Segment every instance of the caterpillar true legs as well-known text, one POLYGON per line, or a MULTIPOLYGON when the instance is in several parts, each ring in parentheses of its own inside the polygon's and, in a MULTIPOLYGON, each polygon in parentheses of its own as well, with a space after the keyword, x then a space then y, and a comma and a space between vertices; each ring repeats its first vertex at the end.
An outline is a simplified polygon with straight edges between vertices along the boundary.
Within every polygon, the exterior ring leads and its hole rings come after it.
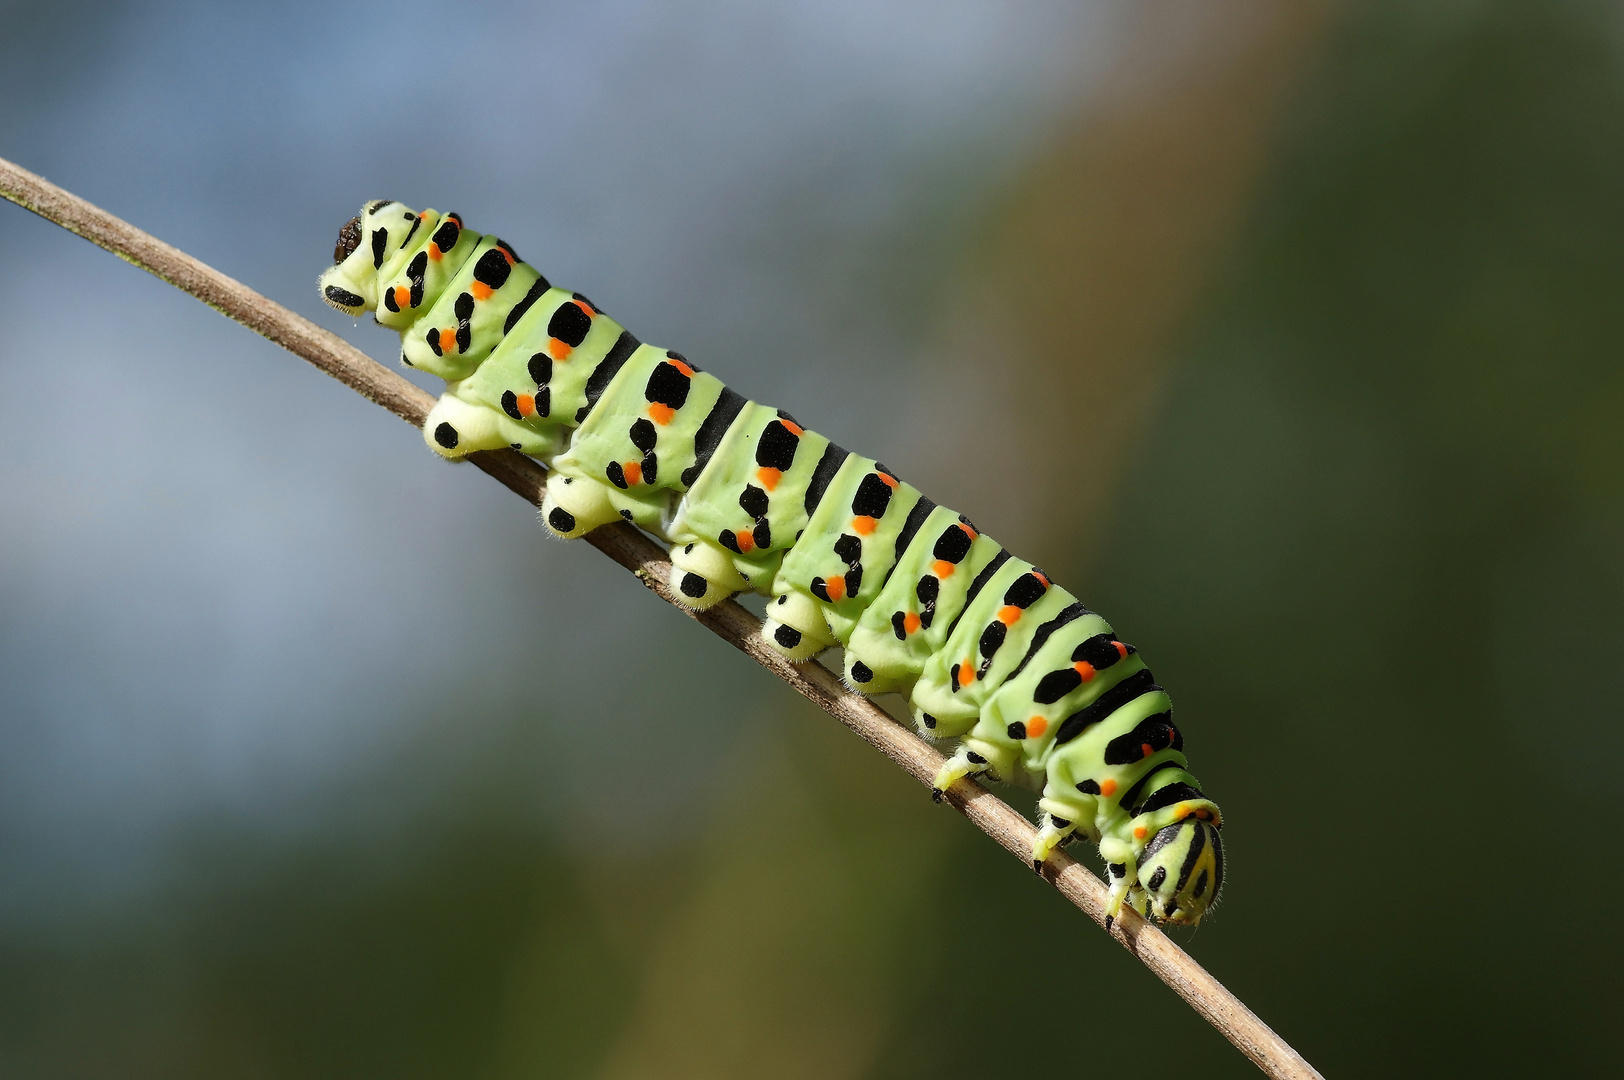
POLYGON ((582 295, 554 287, 504 243, 466 230, 459 217, 378 200, 345 225, 320 289, 328 303, 355 316, 367 311, 402 335, 402 362, 445 378, 448 387, 423 428, 428 445, 446 459, 504 446, 538 457, 552 470, 540 516, 551 532, 569 539, 617 519, 631 522, 669 542, 674 595, 697 609, 750 589, 770 598, 762 635, 770 646, 797 663, 838 644, 845 649, 845 680, 856 692, 905 696, 922 734, 959 741, 935 782, 938 794, 960 777, 987 777, 1031 786, 1042 793, 1034 863, 1077 835, 1098 843, 1111 883, 1111 917, 1126 903, 1159 921, 1194 925, 1216 901, 1223 875, 1219 810, 1189 773, 1168 697, 1139 657, 1103 619, 955 512, 934 503, 875 460, 848 452, 781 411, 747 400, 679 354, 642 343, 582 295))

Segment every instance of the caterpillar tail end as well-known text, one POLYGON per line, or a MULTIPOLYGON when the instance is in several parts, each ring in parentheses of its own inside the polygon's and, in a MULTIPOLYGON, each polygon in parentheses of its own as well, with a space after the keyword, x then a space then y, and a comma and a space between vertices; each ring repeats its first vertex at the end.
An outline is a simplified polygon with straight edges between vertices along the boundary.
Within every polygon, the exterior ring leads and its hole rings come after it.
POLYGON ((375 271, 370 261, 358 256, 353 257, 360 240, 360 215, 341 230, 337 254, 340 259, 321 274, 318 280, 318 288, 324 303, 356 319, 377 307, 377 281, 375 271), (354 246, 345 247, 353 241, 354 246))
POLYGON ((324 302, 354 318, 378 308, 378 268, 387 254, 396 252, 410 235, 416 216, 400 203, 389 200, 375 200, 364 205, 358 214, 341 227, 334 252, 334 264, 319 277, 318 287, 324 302))
POLYGON ((355 291, 359 283, 353 282, 339 273, 339 268, 335 267, 322 275, 317 283, 323 300, 336 309, 353 318, 358 318, 363 314, 375 308, 375 300, 370 302, 368 297, 355 291))

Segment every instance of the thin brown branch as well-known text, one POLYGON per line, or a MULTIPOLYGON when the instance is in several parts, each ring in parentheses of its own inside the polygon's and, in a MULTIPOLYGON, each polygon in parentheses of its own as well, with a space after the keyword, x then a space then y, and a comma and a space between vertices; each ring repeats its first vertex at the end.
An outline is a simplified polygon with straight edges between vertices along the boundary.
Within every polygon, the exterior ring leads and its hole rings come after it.
MULTIPOLYGON (((331 333, 165 243, 1 158, 0 195, 79 235, 190 294, 282 346, 413 425, 420 427, 435 399, 331 333)), ((845 689, 834 674, 817 664, 791 665, 760 641, 760 620, 731 600, 693 617, 872 744, 922 784, 929 786, 943 761, 941 754, 870 701, 845 689)), ((1321 1075, 1233 995, 1163 933, 1126 908, 1109 933, 1173 989, 1270 1077, 1306 1080, 1321 1075)), ((1023 816, 979 785, 962 781, 948 792, 946 801, 1027 866, 1036 830, 1023 816)), ((634 573, 651 591, 678 607, 666 585, 666 555, 650 538, 626 523, 594 530, 585 540, 634 573)), ((1073 904, 1103 927, 1107 889, 1093 873, 1058 850, 1041 872, 1073 904)), ((546 472, 538 463, 509 450, 471 455, 475 465, 533 504, 540 506, 546 472)))

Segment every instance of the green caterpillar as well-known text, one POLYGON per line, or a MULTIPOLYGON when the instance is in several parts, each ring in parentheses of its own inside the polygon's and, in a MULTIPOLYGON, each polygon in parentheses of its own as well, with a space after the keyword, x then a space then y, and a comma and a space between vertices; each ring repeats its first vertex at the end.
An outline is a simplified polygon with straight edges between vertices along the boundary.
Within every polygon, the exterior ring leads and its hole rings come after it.
POLYGON ((1219 810, 1189 772, 1167 696, 1137 653, 1103 619, 953 511, 937 505, 876 461, 846 451, 774 408, 750 402, 679 354, 640 342, 583 296, 552 285, 502 241, 466 230, 458 216, 376 200, 343 227, 320 289, 327 303, 355 317, 366 311, 402 335, 402 362, 445 379, 448 386, 423 427, 428 445, 447 459, 504 446, 541 459, 551 470, 540 516, 552 533, 570 539, 614 520, 627 520, 670 543, 673 592, 697 610, 749 589, 770 597, 763 636, 784 657, 800 663, 837 644, 845 650, 845 680, 857 693, 901 693, 924 736, 959 739, 956 750, 935 779, 934 796, 965 775, 1022 783, 1041 791, 1042 824, 1031 855, 1039 867, 1056 845, 1082 835, 1098 845, 1110 875, 1109 920, 1127 903, 1154 921, 1194 925, 1217 899, 1223 876, 1219 810))

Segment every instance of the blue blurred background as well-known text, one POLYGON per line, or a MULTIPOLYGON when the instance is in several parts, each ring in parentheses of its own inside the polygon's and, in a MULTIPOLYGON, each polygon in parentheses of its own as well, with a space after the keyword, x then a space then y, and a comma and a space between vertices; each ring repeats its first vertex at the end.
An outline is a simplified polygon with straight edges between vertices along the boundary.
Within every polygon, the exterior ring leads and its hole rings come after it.
MULTIPOLYGON (((1225 808, 1231 872, 1224 905, 1185 945, 1327 1075, 1609 1075, 1622 1055, 1617 811, 1624 688, 1624 211, 1624 21, 1616 4, 1488 0, 1433 4, 1204 0, 981 3, 225 4, 0 0, 0 152, 390 359, 393 336, 322 306, 314 286, 341 223, 374 196, 455 210, 636 330, 896 470, 1057 575, 1143 650, 1177 699, 1197 773, 1225 808)), ((440 463, 407 426, 187 297, 17 208, 0 204, 0 425, 11 447, 0 460, 0 1073, 20 1077, 1022 1077, 1139 1071, 1254 1076, 1241 1056, 1047 887, 837 726, 583 546, 548 542, 523 504, 471 468, 440 463)))

